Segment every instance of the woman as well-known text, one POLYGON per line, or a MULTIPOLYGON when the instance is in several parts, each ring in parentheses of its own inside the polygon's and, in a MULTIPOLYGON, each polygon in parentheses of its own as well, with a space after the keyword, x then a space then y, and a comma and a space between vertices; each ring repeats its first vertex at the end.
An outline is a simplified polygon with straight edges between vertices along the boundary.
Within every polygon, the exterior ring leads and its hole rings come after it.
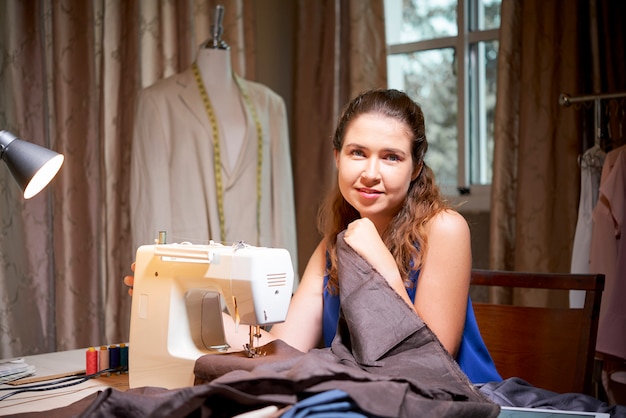
MULTIPOLYGON (((304 352, 318 346, 321 338, 328 347, 335 334, 339 312, 336 242, 336 235, 344 229, 346 242, 378 271, 404 300, 424 321, 439 339, 446 350, 454 357, 473 383, 501 380, 480 336, 468 297, 471 266, 470 235, 468 225, 461 215, 447 207, 434 182, 434 174, 424 162, 427 145, 423 114, 420 107, 405 94, 396 90, 372 90, 359 95, 348 104, 339 120, 333 140, 334 154, 337 170, 337 184, 320 211, 320 227, 324 237, 310 258, 293 299, 285 322, 274 325, 264 341, 279 339, 304 352)), ((244 345, 248 336, 234 333, 234 323, 227 324, 230 345, 244 345)), ((132 276, 125 278, 127 285, 132 285, 132 276)))

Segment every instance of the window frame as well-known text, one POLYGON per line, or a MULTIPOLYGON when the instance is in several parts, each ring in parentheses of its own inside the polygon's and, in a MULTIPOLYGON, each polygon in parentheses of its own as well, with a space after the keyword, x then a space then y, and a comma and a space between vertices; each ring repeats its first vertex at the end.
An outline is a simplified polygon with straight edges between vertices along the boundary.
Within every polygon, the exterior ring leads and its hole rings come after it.
MULTIPOLYGON (((491 183, 485 184, 470 184, 470 143, 471 137, 470 126, 475 130, 473 134, 479 146, 486 152, 486 142, 485 127, 477 123, 470 125, 470 114, 469 110, 473 107, 480 112, 485 112, 484 102, 474 98, 474 102, 470 104, 470 86, 479 91, 484 91, 482 84, 484 77, 478 76, 470 80, 469 74, 472 70, 477 74, 485 68, 481 63, 485 56, 480 54, 482 42, 499 41, 499 29, 474 30, 470 31, 470 7, 477 9, 481 5, 480 0, 457 0, 457 23, 458 31, 456 36, 447 36, 434 39, 387 45, 387 55, 404 54, 427 51, 437 49, 454 48, 457 57, 456 61, 457 81, 457 141, 458 164, 457 177, 457 190, 443 189, 447 199, 453 204, 461 204, 459 211, 490 211, 490 205, 491 183)), ((479 22, 471 22, 473 27, 480 27, 479 22)), ((473 16, 480 16, 478 12, 473 16)), ((484 166, 478 169, 485 170, 484 166)))

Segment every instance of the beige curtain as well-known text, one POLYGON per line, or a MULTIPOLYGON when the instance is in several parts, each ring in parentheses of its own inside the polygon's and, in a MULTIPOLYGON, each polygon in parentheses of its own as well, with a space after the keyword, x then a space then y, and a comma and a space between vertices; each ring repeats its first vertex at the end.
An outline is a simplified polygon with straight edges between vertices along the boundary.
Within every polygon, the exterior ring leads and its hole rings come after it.
POLYGON ((294 101, 294 140, 292 149, 296 207, 299 257, 298 264, 303 272, 309 257, 320 240, 316 222, 319 205, 325 194, 334 183, 335 173, 331 142, 335 124, 343 106, 357 93, 366 89, 386 87, 386 49, 384 31, 384 12, 382 0, 321 0, 317 1, 299 0, 297 9, 296 34, 297 51, 295 59, 296 65, 293 97, 294 101))
MULTIPOLYGON (((129 218, 129 166, 135 95, 139 90, 190 65, 200 44, 209 39, 216 4, 225 5, 223 39, 230 45, 234 71, 247 79, 256 81, 258 64, 263 59, 256 51, 256 14, 263 5, 252 0, 170 0, 104 1, 60 0, 30 1, 8 0, 0 2, 0 127, 26 139, 66 154, 66 163, 52 185, 32 200, 24 201, 5 167, 0 167, 0 358, 115 343, 127 340, 131 299, 121 281, 132 261, 129 218)), ((302 270, 318 239, 315 221, 318 204, 335 176, 329 139, 339 111, 352 95, 366 88, 385 87, 386 72, 383 8, 382 0, 300 0, 296 5, 293 26, 295 33, 294 68, 285 69, 294 80, 290 123, 299 238, 299 257, 302 270)))
MULTIPOLYGON (((589 145, 588 128, 593 125, 593 114, 580 107, 561 107, 557 101, 561 93, 576 95, 615 92, 617 78, 613 74, 616 62, 623 68, 624 56, 620 49, 609 47, 623 45, 623 25, 595 22, 596 6, 607 16, 622 15, 617 1, 557 0, 547 2, 540 0, 502 0, 497 96, 495 116, 495 141, 492 198, 490 268, 523 271, 569 272, 580 190, 580 169, 577 162, 578 157, 589 145), (594 61, 594 51, 601 50, 607 65, 594 61)), ((518 291, 514 295, 498 293, 491 296, 496 300, 532 305, 567 306, 567 295, 533 291, 518 291)))
MULTIPOLYGON (((65 164, 53 184, 32 200, 24 201, 6 168, 0 168, 0 187, 2 191, 0 235, 0 358, 120 342, 128 338, 130 300, 121 279, 127 273, 134 256, 131 251, 128 198, 129 187, 129 161, 135 95, 139 89, 189 66, 199 45, 209 38, 216 2, 207 0, 79 1, 29 1, 7 0, 0 3, 0 129, 8 130, 26 140, 48 147, 65 154, 65 164)), ((251 0, 225 0, 224 39, 233 49, 233 68, 246 79, 255 77, 254 16, 249 12, 251 0)))

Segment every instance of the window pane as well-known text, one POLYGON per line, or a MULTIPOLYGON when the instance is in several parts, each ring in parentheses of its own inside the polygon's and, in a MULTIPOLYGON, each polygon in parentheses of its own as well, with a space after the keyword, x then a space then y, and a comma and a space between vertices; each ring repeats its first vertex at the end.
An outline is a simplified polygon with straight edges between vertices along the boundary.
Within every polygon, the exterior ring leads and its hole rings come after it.
POLYGON ((457 184, 458 157, 457 152, 458 147, 457 138, 457 91, 454 54, 453 48, 447 48, 406 54, 388 55, 388 83, 390 88, 395 88, 406 91, 414 100, 420 104, 424 113, 429 148, 426 157, 426 163, 434 170, 439 186, 455 188, 457 184))
POLYGON ((457 0, 385 0, 386 44, 396 44, 413 42, 457 35, 457 17, 456 12, 457 0))
POLYGON ((474 31, 496 29, 500 28, 500 12, 501 0, 468 0, 473 5, 469 9, 469 30, 474 31))
POLYGON ((470 112, 470 138, 469 142, 470 156, 470 184, 490 184, 492 179, 493 146, 494 142, 494 114, 496 98, 497 64, 498 41, 484 42, 471 45, 470 48, 474 70, 470 72, 470 104, 469 108, 470 112))

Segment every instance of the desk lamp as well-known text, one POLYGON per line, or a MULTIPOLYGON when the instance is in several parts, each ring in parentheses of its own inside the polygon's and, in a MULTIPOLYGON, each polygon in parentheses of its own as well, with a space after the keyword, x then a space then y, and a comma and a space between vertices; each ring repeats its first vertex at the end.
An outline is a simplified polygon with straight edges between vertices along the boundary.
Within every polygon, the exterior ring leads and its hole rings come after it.
POLYGON ((4 130, 0 132, 0 159, 6 163, 12 175, 24 193, 24 198, 29 199, 41 191, 55 176, 61 167, 64 161, 64 156, 41 146, 21 140, 11 133, 4 130))

